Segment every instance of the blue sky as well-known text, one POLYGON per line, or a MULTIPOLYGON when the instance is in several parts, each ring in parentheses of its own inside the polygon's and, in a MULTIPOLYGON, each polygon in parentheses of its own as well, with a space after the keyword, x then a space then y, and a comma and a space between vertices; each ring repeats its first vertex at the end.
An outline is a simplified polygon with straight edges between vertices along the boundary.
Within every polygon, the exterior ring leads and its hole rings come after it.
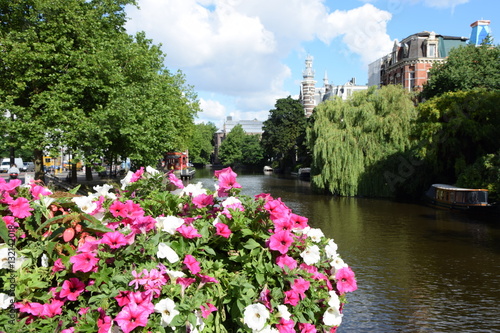
POLYGON ((212 122, 220 127, 227 116, 233 116, 234 120, 266 120, 277 99, 298 96, 307 54, 314 57, 313 65, 317 86, 321 85, 326 71, 330 83, 343 84, 355 77, 358 84, 366 84, 368 79, 368 64, 391 51, 395 39, 400 40, 414 33, 425 31, 432 31, 444 35, 470 37, 470 24, 480 19, 491 20, 490 26, 496 45, 500 40, 500 0, 137 0, 140 9, 133 7, 126 8, 129 19, 126 27, 130 35, 142 30, 155 44, 162 44, 162 50, 166 53, 165 66, 172 71, 180 70, 185 74, 187 83, 193 86, 203 110, 195 122, 212 122))

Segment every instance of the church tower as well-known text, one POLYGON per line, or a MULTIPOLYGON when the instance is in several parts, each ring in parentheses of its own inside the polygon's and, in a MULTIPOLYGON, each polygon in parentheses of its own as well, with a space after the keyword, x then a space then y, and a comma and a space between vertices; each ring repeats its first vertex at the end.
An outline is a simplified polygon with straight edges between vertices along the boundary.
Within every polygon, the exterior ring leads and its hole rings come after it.
POLYGON ((299 99, 302 104, 303 105, 306 117, 309 117, 312 113, 315 106, 315 86, 316 82, 314 79, 314 71, 312 68, 312 64, 313 60, 312 56, 308 55, 305 61, 306 68, 303 72, 303 80, 301 84, 301 89, 299 99))

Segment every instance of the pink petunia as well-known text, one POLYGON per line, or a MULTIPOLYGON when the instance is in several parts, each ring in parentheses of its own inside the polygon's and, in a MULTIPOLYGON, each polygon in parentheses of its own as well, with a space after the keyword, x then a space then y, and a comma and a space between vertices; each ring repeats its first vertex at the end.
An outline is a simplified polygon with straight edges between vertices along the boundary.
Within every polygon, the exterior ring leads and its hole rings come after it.
POLYGON ((282 254, 286 253, 293 242, 293 238, 290 232, 288 231, 283 230, 276 233, 271 236, 269 242, 269 248, 272 250, 278 251, 282 254))
POLYGON ((291 213, 289 217, 289 221, 292 223, 293 227, 293 229, 298 230, 302 230, 308 226, 308 218, 302 216, 296 215, 298 214, 291 213))
POLYGON ((284 230, 287 231, 291 231, 294 227, 294 226, 293 222, 289 219, 279 219, 274 222, 274 231, 276 232, 284 230))
POLYGON ((297 266, 297 262, 294 258, 289 256, 285 254, 281 255, 276 258, 276 263, 279 267, 284 268, 285 266, 289 268, 291 270, 295 269, 297 266))
POLYGON ((215 228, 216 226, 216 234, 225 238, 229 238, 232 233, 232 232, 226 224, 219 222, 220 223, 216 223, 215 228))
POLYGON ((192 201, 196 208, 203 208, 207 206, 212 205, 214 204, 214 200, 213 195, 209 195, 202 193, 193 198, 192 201))
POLYGON ((210 303, 206 303, 205 305, 201 305, 200 307, 202 315, 203 318, 207 318, 211 313, 212 312, 217 311, 217 307, 210 303))
POLYGON ((278 199, 272 200, 269 201, 265 203, 264 208, 268 211, 270 215, 270 219, 273 221, 282 220, 289 220, 289 215, 291 211, 281 200, 279 197, 278 199))
POLYGON ((132 220, 131 227, 132 231, 137 234, 145 234, 149 231, 155 229, 156 224, 156 220, 150 216, 141 216, 132 220))
POLYGON ((115 217, 123 217, 123 218, 127 217, 128 212, 127 212, 125 204, 123 202, 116 200, 118 201, 114 201, 109 208, 110 213, 115 217))
POLYGON ((34 182, 30 184, 30 191, 34 199, 38 200, 40 199, 40 195, 47 196, 52 194, 52 192, 48 189, 45 187, 38 185, 34 182))
POLYGON ((42 313, 43 309, 43 304, 41 304, 36 302, 32 302, 30 303, 14 303, 14 307, 18 309, 21 312, 28 313, 35 316, 39 316, 42 313))
POLYGON ((196 274, 200 272, 201 271, 200 264, 193 256, 188 254, 189 255, 186 255, 184 260, 183 262, 191 272, 192 274, 196 274))
POLYGON ((105 244, 109 246, 110 248, 115 249, 119 248, 123 246, 128 245, 128 242, 126 238, 123 234, 118 231, 114 231, 116 232, 108 232, 104 234, 100 242, 101 244, 105 244))
POLYGON ((197 229, 191 226, 186 225, 182 225, 176 229, 182 236, 189 239, 196 238, 200 238, 203 236, 202 235, 198 233, 197 229))
POLYGON ((98 333, 107 333, 110 331, 112 324, 112 319, 110 316, 106 315, 105 311, 101 308, 98 308, 99 316, 98 320, 97 321, 97 327, 99 328, 98 333))
POLYGON ((219 283, 219 281, 213 277, 205 275, 199 274, 195 274, 200 278, 202 284, 203 283, 219 283))
POLYGON ((299 323, 299 327, 300 333, 317 333, 317 329, 316 329, 315 325, 308 323, 299 323))
POLYGON ((70 262, 73 263, 73 273, 80 271, 85 273, 94 270, 94 269, 99 260, 93 253, 88 252, 84 252, 74 256, 70 258, 70 262))
POLYGON ((33 210, 34 209, 29 206, 29 200, 23 197, 20 197, 16 199, 12 201, 12 202, 9 206, 9 210, 11 211, 13 216, 19 218, 23 218, 33 215, 29 212, 33 210))
POLYGON ((133 174, 130 180, 130 184, 131 183, 137 182, 140 178, 141 180, 143 173, 144 175, 144 167, 142 167, 134 173, 133 174))
POLYGON ((127 305, 123 307, 114 320, 118 323, 118 325, 124 333, 128 333, 140 326, 144 327, 147 325, 149 313, 148 313, 147 309, 132 302, 127 305))
POLYGON ((62 330, 61 333, 73 333, 75 332, 75 328, 74 327, 70 327, 70 328, 62 330))
POLYGON ((276 327, 280 333, 296 333, 295 328, 294 330, 295 322, 291 319, 289 319, 287 320, 283 318, 280 318, 280 320, 278 324, 276 324, 276 327))
POLYGON ((62 313, 62 307, 64 304, 64 302, 59 300, 54 299, 53 298, 51 303, 47 303, 43 305, 43 309, 41 313, 41 316, 51 318, 62 313))
POLYGON ((173 172, 170 172, 168 175, 169 181, 173 184, 178 188, 182 189, 184 188, 184 184, 183 184, 182 180, 178 179, 173 172))
POLYGON ((300 279, 295 279, 292 285, 292 290, 293 290, 302 298, 300 299, 305 299, 306 297, 305 292, 309 289, 310 285, 310 282, 302 278, 298 278, 300 279))
POLYGON ((293 290, 288 290, 290 291, 285 291, 285 295, 284 304, 289 304, 293 306, 295 306, 299 303, 300 299, 299 298, 299 294, 297 293, 293 290))
POLYGON ((336 287, 340 294, 343 294, 347 292, 352 292, 356 290, 357 289, 357 285, 354 272, 352 271, 350 267, 343 267, 338 270, 335 275, 335 278, 337 281, 336 287))
POLYGON ((66 297, 68 300, 72 301, 76 301, 78 297, 85 289, 85 283, 81 281, 77 278, 70 278, 69 280, 65 280, 62 285, 62 288, 59 295, 61 297, 66 297))
POLYGON ((238 183, 236 181, 237 174, 229 167, 227 168, 223 168, 225 169, 215 171, 215 177, 217 177, 219 181, 218 195, 219 197, 223 197, 228 196, 229 190, 233 188, 241 188, 241 185, 238 183))

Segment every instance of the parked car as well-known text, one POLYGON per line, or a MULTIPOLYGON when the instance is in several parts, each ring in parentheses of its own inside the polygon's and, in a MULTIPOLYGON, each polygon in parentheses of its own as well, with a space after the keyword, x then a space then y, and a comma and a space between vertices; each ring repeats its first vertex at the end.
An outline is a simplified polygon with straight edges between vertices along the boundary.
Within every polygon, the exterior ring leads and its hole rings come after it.
POLYGON ((23 166, 23 169, 21 171, 29 172, 33 172, 35 171, 35 167, 33 162, 25 162, 23 166))
MULTIPOLYGON (((9 170, 10 166, 10 158, 4 158, 0 166, 0 172, 5 173, 9 170)), ((14 160, 17 167, 22 171, 21 169, 24 165, 22 158, 15 158, 15 160, 14 160)))

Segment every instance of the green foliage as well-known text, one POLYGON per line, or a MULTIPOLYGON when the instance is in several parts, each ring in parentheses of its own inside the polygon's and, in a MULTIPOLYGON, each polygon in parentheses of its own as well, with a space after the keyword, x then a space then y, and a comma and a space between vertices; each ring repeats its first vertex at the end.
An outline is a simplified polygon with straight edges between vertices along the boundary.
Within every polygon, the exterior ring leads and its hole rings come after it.
MULTIPOLYGON (((305 152, 305 142, 306 120, 302 104, 289 96, 286 98, 278 99, 275 105, 275 109, 270 110, 269 118, 263 124, 263 133, 261 143, 267 161, 279 161, 281 165, 289 167, 296 163, 296 156, 298 152, 305 152)), ((299 154, 302 156, 306 154, 299 154)))
POLYGON ((475 89, 470 91, 449 92, 433 98, 418 106, 419 113, 415 135, 420 142, 418 151, 419 157, 427 162, 433 169, 434 175, 444 181, 454 183, 465 167, 473 164, 480 158, 488 154, 495 154, 500 148, 500 135, 498 129, 500 125, 500 115, 497 110, 500 102, 500 92, 482 89, 475 89))
POLYGON ((201 164, 207 164, 211 162, 211 158, 214 150, 214 136, 218 128, 212 123, 210 122, 206 124, 205 123, 197 124, 194 127, 193 133, 189 143, 189 157, 191 162, 201 164))
POLYGON ((433 66, 429 72, 430 77, 421 94, 422 97, 428 99, 434 96, 440 95, 446 92, 451 92, 463 90, 470 90, 476 88, 482 88, 496 90, 500 90, 500 45, 492 46, 485 43, 477 48, 475 45, 462 46, 451 50, 447 59, 443 64, 433 66))
POLYGON ((315 110, 311 118, 311 125, 307 132, 308 145, 313 155, 312 174, 312 183, 316 188, 324 190, 336 195, 349 196, 358 195, 389 196, 391 189, 386 186, 387 181, 384 175, 385 171, 392 170, 395 165, 393 161, 395 155, 403 153, 410 148, 412 143, 410 137, 413 121, 416 117, 416 110, 408 93, 398 86, 387 86, 380 89, 373 87, 365 91, 354 94, 351 99, 344 101, 338 98, 321 103, 315 110), (371 177, 364 177, 369 173, 371 177))
POLYGON ((500 151, 494 154, 487 154, 478 158, 474 164, 467 166, 459 176, 456 182, 457 186, 471 188, 483 188, 488 190, 490 195, 488 200, 491 202, 498 202, 500 199, 500 151))
POLYGON ((244 152, 242 162, 245 165, 252 166, 256 166, 262 164, 264 157, 263 150, 260 143, 260 137, 257 135, 246 135, 243 142, 242 151, 244 152))
POLYGON ((232 128, 220 145, 219 154, 219 158, 222 164, 228 166, 233 166, 243 161, 244 153, 243 148, 243 144, 245 140, 246 135, 241 125, 239 124, 232 128))

